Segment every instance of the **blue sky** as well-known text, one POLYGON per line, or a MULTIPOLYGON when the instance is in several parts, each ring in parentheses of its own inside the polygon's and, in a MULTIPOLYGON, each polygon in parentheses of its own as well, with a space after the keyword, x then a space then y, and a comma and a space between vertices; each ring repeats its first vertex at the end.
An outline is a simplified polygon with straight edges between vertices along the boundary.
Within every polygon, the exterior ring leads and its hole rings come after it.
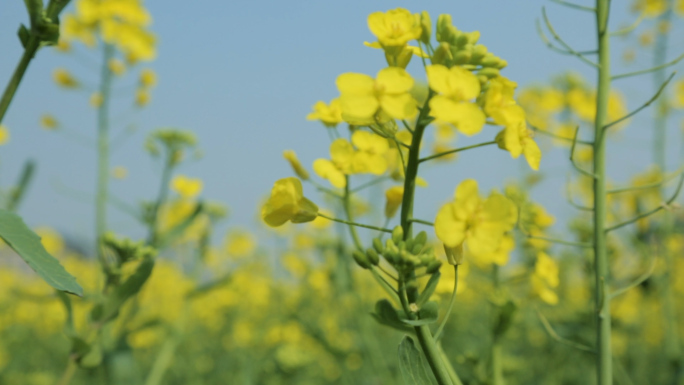
MULTIPOLYGON (((152 199, 158 188, 159 168, 142 150, 145 134, 158 127, 176 127, 195 131, 205 157, 182 166, 180 173, 205 180, 204 198, 225 202, 231 209, 230 225, 254 227, 258 203, 269 191, 274 181, 292 174, 281 152, 293 148, 307 167, 316 159, 328 156, 329 139, 321 124, 304 120, 314 102, 336 97, 335 78, 344 71, 374 74, 386 65, 381 52, 363 46, 363 42, 374 40, 366 25, 367 14, 403 6, 414 12, 428 10, 435 21, 439 13, 450 13, 459 30, 481 32, 480 42, 510 64, 502 73, 522 86, 547 81, 554 75, 573 69, 593 83, 594 71, 574 58, 549 51, 538 37, 535 26, 544 5, 558 32, 580 51, 594 47, 594 21, 589 14, 541 0, 432 1, 428 2, 386 1, 151 1, 145 2, 154 20, 152 28, 159 38, 158 59, 148 65, 160 75, 149 108, 130 115, 129 98, 133 77, 120 80, 113 114, 121 123, 113 125, 115 135, 133 121, 138 131, 112 154, 112 165, 122 165, 130 171, 127 180, 112 180, 112 194, 134 205, 139 199, 152 199)), ((88 144, 38 127, 41 113, 54 114, 69 130, 89 139, 95 136, 95 112, 88 105, 88 94, 60 90, 50 80, 53 69, 66 66, 87 83, 97 84, 98 55, 79 48, 81 59, 44 48, 33 62, 4 121, 12 133, 11 143, 0 148, 0 186, 10 187, 25 160, 37 160, 37 175, 20 211, 30 226, 49 225, 72 237, 88 239, 93 233, 96 153, 88 144)), ((431 186, 418 192, 417 216, 432 219, 440 205, 452 196, 454 187, 465 178, 476 177, 484 190, 500 186, 526 168, 523 159, 512 160, 508 154, 492 147, 465 152, 455 164, 426 168, 424 176, 431 186)), ((628 176, 645 169, 651 161, 650 113, 647 109, 610 146, 609 169, 617 182, 625 182, 628 176)), ((0 7, 0 86, 5 86, 22 51, 15 34, 20 22, 27 22, 22 1, 4 1, 0 7)), ((540 171, 549 177, 532 195, 562 219, 573 213, 561 197, 568 168, 567 153, 558 150, 545 154, 540 171)), ((631 110, 650 98, 654 87, 650 76, 616 82, 615 86, 626 95, 631 110)), ((649 67, 653 55, 644 51, 629 68, 618 63, 623 48, 635 40, 615 40, 614 66, 616 73, 649 67)), ((115 231, 141 237, 143 230, 124 214, 110 208, 110 225, 115 231)), ((679 161, 681 139, 678 120, 671 123, 668 162, 674 167, 679 161)), ((628 10, 630 2, 613 2, 612 28, 616 29, 635 20, 628 10)), ((460 138, 459 145, 491 140, 492 132, 468 139, 460 138)), ((684 49, 681 39, 671 41, 672 58, 684 49)), ((416 60, 408 68, 417 78, 424 77, 416 60)), ((307 188, 306 194, 317 201, 314 190, 307 188)))

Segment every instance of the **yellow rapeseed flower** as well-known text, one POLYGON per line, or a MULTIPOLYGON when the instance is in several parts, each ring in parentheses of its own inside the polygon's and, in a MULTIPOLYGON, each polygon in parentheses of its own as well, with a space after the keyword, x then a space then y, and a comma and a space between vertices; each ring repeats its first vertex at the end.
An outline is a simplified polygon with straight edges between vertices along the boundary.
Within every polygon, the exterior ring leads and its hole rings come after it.
POLYGON ((310 222, 317 218, 318 208, 313 202, 303 196, 303 191, 301 182, 298 178, 290 177, 279 180, 275 182, 270 197, 262 208, 261 215, 262 219, 271 227, 278 227, 289 221, 293 223, 299 223, 310 222))
POLYGON ((446 204, 439 210, 435 220, 435 231, 438 238, 448 247, 453 248, 465 243, 470 253, 477 257, 489 253, 495 252, 506 232, 511 230, 516 220, 516 207, 509 199, 499 193, 493 193, 485 199, 479 195, 477 182, 471 178, 462 182, 456 189, 454 201, 446 204))
POLYGON ((368 20, 368 26, 371 32, 377 37, 380 44, 386 47, 402 47, 412 40, 416 40, 420 38, 423 31, 421 23, 421 18, 419 14, 412 14, 407 10, 403 8, 399 8, 385 12, 375 12, 369 15, 368 20))
POLYGON ((102 94, 98 92, 95 92, 91 94, 89 102, 92 107, 95 108, 99 108, 102 104, 103 103, 103 99, 102 94))
POLYGON ((40 119, 40 123, 41 127, 47 130, 52 130, 57 129, 59 125, 58 121, 54 118, 54 116, 47 114, 43 114, 40 119))
POLYGON ((145 69, 144 69, 140 72, 139 83, 141 87, 146 88, 154 87, 157 83, 157 76, 154 70, 147 68, 145 69))
POLYGON ((108 67, 111 72, 115 75, 120 76, 124 74, 126 70, 126 66, 125 65, 121 60, 117 59, 110 59, 108 63, 108 67))
POLYGON ((203 182, 199 179, 195 178, 190 178, 183 175, 179 175, 174 177, 171 183, 171 188, 176 192, 182 197, 188 199, 193 198, 200 194, 202 190, 203 186, 203 182))
POLYGON ((493 119, 495 123, 505 126, 518 121, 520 112, 518 111, 519 107, 514 98, 514 92, 518 84, 504 77, 500 76, 490 80, 489 85, 484 97, 484 112, 493 119))
POLYGON ((521 107, 518 112, 522 115, 522 119, 517 123, 512 123, 508 125, 497 135, 496 140, 499 148, 509 151, 512 158, 516 158, 523 154, 530 167, 534 170, 538 171, 542 155, 539 147, 533 139, 533 132, 527 128, 524 118, 524 112, 521 107))
POLYGON ((255 237, 247 231, 243 230, 233 230, 228 233, 226 237, 225 246, 226 252, 231 256, 238 258, 246 257, 252 254, 256 248, 257 243, 255 237))
POLYGON ((303 180, 309 180, 309 174, 307 170, 303 166, 298 159, 295 152, 292 150, 287 150, 283 152, 283 156, 289 163, 296 175, 303 180))
POLYGON ((79 84, 78 80, 73 77, 67 69, 59 68, 53 71, 53 79, 57 85, 66 88, 78 88, 79 84))
POLYGON ((402 203, 404 192, 404 186, 393 186, 386 190, 385 194, 386 196, 385 214, 386 218, 392 218, 396 213, 402 203))
POLYGON ((461 132, 469 136, 479 133, 484 125, 486 119, 485 115, 478 105, 472 102, 480 93, 480 83, 475 75, 463 68, 454 66, 450 69, 442 65, 432 65, 427 67, 427 75, 430 88, 439 93, 430 100, 431 115, 439 121, 447 122, 453 125, 461 132))
POLYGON ((684 80, 680 80, 676 83, 675 88, 675 107, 682 109, 684 109, 684 80))
POLYGON ((667 0, 636 0, 632 6, 632 10, 640 13, 644 16, 648 18, 655 18, 659 16, 667 10, 667 0))
POLYGON ((135 97, 135 104, 139 107, 143 107, 147 105, 149 103, 150 99, 150 94, 148 90, 143 88, 139 88, 136 92, 135 97))
POLYGON ((337 77, 336 84, 340 92, 340 100, 343 119, 352 124, 367 125, 375 122, 378 115, 379 120, 386 121, 387 117, 397 119, 408 119, 414 117, 417 113, 417 105, 410 93, 414 83, 413 78, 403 69, 395 67, 389 67, 379 71, 376 79, 364 74, 352 73, 345 73, 337 77))
POLYGON ((50 227, 39 227, 34 229, 35 233, 40 237, 42 245, 49 254, 53 256, 59 254, 64 250, 65 246, 64 241, 62 237, 57 231, 50 227))
POLYGON ((0 124, 0 145, 4 145, 5 144, 9 141, 10 137, 10 133, 8 129, 5 125, 0 124))
POLYGON ((128 175, 128 171, 125 167, 121 166, 114 166, 112 170, 112 177, 116 179, 125 179, 128 175))
POLYGON ((319 120, 327 127, 334 127, 339 123, 343 122, 341 105, 339 99, 335 97, 328 106, 322 101, 318 101, 313 107, 314 111, 308 114, 306 118, 308 120, 319 120))
POLYGON ((537 255, 537 259, 534 272, 531 278, 532 287, 534 292, 546 303, 553 305, 558 303, 558 297, 553 289, 557 288, 559 285, 559 269, 557 263, 545 253, 540 251, 537 255))

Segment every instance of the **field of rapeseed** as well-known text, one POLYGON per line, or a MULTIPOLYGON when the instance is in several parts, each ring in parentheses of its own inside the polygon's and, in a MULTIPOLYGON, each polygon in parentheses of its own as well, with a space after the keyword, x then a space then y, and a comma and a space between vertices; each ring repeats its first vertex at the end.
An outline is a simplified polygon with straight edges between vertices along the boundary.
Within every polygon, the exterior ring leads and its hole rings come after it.
MULTIPOLYGON (((684 0, 585 1, 583 5, 557 0, 555 10, 582 17, 594 40, 585 42, 591 50, 577 50, 556 30, 546 9, 539 10, 538 34, 549 55, 567 55, 593 71, 591 79, 564 68, 553 77, 528 86, 506 76, 509 60, 488 49, 480 32, 460 30, 450 15, 396 8, 368 14, 367 55, 380 57, 383 64, 373 73, 343 72, 329 82, 340 94, 330 101, 312 101, 307 119, 320 125, 317 134, 331 139, 312 164, 301 163, 295 150, 281 149, 291 172, 274 181, 257 208, 259 226, 235 225, 224 231, 229 209, 245 203, 211 201, 203 197, 204 181, 182 172, 184 165, 201 155, 202 139, 190 130, 163 128, 149 130, 139 147, 159 169, 153 194, 133 203, 112 195, 112 181, 127 178, 128 169, 112 164, 112 153, 122 139, 115 109, 123 97, 136 112, 151 104, 158 81, 154 66, 158 44, 151 15, 141 0, 24 0, 28 22, 19 28, 17 43, 24 47, 0 99, 0 148, 12 146, 11 127, 1 124, 24 77, 32 76, 29 63, 48 49, 79 61, 86 54, 99 58, 96 78, 59 65, 53 69, 53 86, 83 95, 96 115, 96 190, 92 200, 95 248, 68 241, 52 227, 29 228, 20 215, 37 166, 27 160, 16 181, 0 188, 0 385, 320 384, 493 385, 515 384, 684 385, 684 218, 678 202, 684 179, 684 166, 672 170, 668 142, 682 142, 683 134, 667 128, 682 125, 684 79, 675 71, 683 58, 681 34, 684 0), (608 171, 615 145, 637 116, 644 117, 653 142, 652 159, 639 160, 644 168, 630 171, 629 183, 618 182, 608 171), (489 192, 474 178, 455 178, 453 170, 469 166, 459 158, 472 151, 506 154, 506 160, 521 165, 519 176, 501 181, 489 192), (450 186, 436 212, 422 211, 421 193, 432 188, 424 174, 435 166, 450 186), (539 183, 553 183, 557 203, 574 209, 570 217, 556 218, 529 193, 539 183), (628 47, 620 59, 628 64, 640 54, 652 59, 652 66, 621 73, 611 67, 611 42, 619 39, 628 47), (115 209, 135 219, 146 232, 133 239, 112 231, 110 211, 115 209), (548 155, 567 158, 567 177, 561 180, 539 170, 548 155), (651 89, 623 94, 618 81, 641 75, 653 80, 651 89), (631 22, 618 27, 610 17, 617 7, 629 7, 631 22)), ((76 135, 58 114, 37 113, 44 135, 76 135)))

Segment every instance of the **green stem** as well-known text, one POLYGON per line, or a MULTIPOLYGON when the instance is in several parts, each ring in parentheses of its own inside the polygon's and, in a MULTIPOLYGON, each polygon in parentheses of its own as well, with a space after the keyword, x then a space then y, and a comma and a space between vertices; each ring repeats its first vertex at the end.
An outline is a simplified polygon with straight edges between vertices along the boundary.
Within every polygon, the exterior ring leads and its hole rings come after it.
POLYGON ((611 325, 610 298, 607 294, 607 284, 609 272, 605 224, 607 208, 606 179, 606 162, 605 127, 607 120, 608 103, 611 85, 609 36, 608 27, 610 0, 596 0, 596 13, 598 48, 599 54, 597 101, 596 109, 593 170, 594 178, 594 240, 596 323, 597 327, 597 377, 598 385, 613 385, 611 338, 611 325))
POLYGON ((6 87, 1 100, 0 101, 0 124, 2 122, 6 112, 27 69, 30 62, 34 57, 40 45, 40 39, 36 36, 32 35, 28 41, 23 54, 9 82, 6 87))
POLYGON ((73 358, 70 357, 66 368, 56 385, 66 385, 70 384, 76 372, 78 367, 73 358))
POLYGON ((420 163, 424 162, 441 157, 455 153, 467 150, 485 146, 492 145, 498 143, 495 141, 490 141, 460 148, 458 148, 435 154, 418 160, 420 163))
POLYGON ((435 340, 438 341, 440 340, 444 326, 445 326, 454 306, 457 293, 458 283, 458 265, 454 265, 454 286, 448 307, 444 317, 434 335, 435 340))
POLYGON ((100 93, 102 97, 102 102, 98 109, 97 115, 98 123, 98 131, 97 144, 98 154, 97 189, 95 206, 96 210, 96 224, 95 228, 96 232, 96 249, 98 258, 106 269, 106 262, 102 243, 103 237, 107 229, 107 203, 108 185, 110 177, 109 166, 109 108, 111 84, 113 77, 108 64, 114 53, 114 46, 105 43, 103 51, 103 60, 101 68, 101 76, 100 93))
POLYGON ((169 150, 163 167, 161 180, 157 199, 156 200, 151 215, 151 222, 149 225, 149 236, 148 243, 153 246, 155 246, 159 243, 160 237, 158 226, 160 212, 168 197, 169 186, 172 174, 174 162, 173 157, 173 150, 169 150))
POLYGON ((162 346, 155 360, 151 370, 146 379, 145 385, 157 385, 161 384, 164 376, 171 364, 178 344, 178 337, 170 337, 162 346))
POLYGON ((378 227, 370 225, 367 225, 349 221, 336 218, 332 217, 330 217, 324 214, 318 213, 317 215, 320 217, 336 222, 346 224, 352 226, 370 229, 387 233, 392 233, 392 230, 385 228, 378 227))

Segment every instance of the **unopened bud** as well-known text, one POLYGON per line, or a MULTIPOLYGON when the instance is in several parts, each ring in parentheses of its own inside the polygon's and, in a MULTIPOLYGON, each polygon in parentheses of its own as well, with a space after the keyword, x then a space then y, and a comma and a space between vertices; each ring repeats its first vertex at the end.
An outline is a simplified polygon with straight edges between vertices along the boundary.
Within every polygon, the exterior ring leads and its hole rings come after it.
POLYGON ((378 237, 372 239, 373 248, 374 248, 378 254, 383 254, 384 252, 384 247, 383 247, 381 239, 378 237))
POLYGON ((393 229, 392 234, 392 240, 393 240, 395 244, 399 244, 399 242, 403 241, 404 237, 404 232, 402 227, 401 226, 397 226, 393 229))
POLYGON ((361 251, 355 250, 352 254, 353 258, 359 266, 365 269, 369 269, 371 266, 370 262, 369 262, 367 257, 366 254, 359 252, 361 251))
POLYGON ((368 248, 366 252, 366 255, 369 262, 374 265, 378 265, 379 261, 379 256, 377 252, 372 248, 368 248))
POLYGON ((426 268, 426 273, 428 274, 432 274, 439 270, 442 264, 442 262, 438 260, 435 260, 428 264, 426 268))

